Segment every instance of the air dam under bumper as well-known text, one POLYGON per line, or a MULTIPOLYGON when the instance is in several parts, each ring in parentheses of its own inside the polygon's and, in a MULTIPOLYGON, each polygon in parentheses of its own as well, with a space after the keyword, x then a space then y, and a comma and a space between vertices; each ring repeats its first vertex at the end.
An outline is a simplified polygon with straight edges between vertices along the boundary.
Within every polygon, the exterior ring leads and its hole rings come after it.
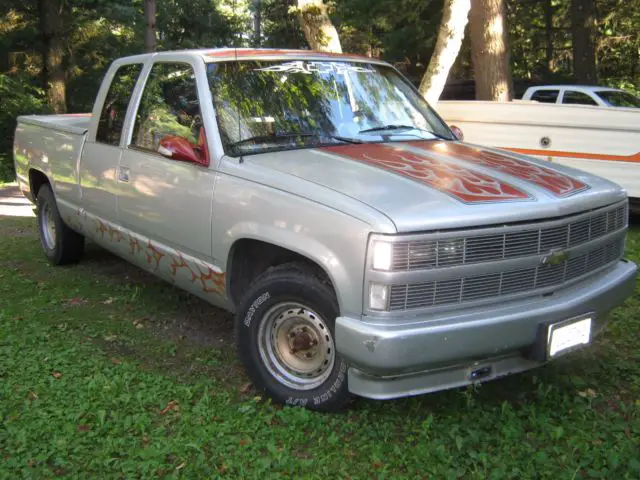
POLYGON ((602 329, 607 312, 624 302, 634 291, 637 266, 633 263, 623 260, 592 277, 546 297, 540 296, 487 306, 462 309, 427 316, 387 317, 382 318, 365 317, 359 318, 339 317, 336 321, 336 339, 337 349, 350 365, 349 374, 349 390, 363 397, 382 399, 421 394, 488 380, 536 367, 542 363, 526 358, 524 352, 535 343, 539 324, 564 320, 588 313, 595 314, 594 330, 602 329))

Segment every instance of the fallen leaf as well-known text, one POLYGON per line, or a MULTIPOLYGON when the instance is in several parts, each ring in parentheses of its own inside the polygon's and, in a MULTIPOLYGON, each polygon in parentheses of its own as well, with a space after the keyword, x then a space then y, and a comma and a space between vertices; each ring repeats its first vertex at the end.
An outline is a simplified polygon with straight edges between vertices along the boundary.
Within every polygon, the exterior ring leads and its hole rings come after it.
POLYGON ((102 304, 108 305, 114 302, 113 298, 109 297, 109 298, 103 301, 102 304))
POLYGON ((60 372, 56 371, 54 373, 53 371, 51 375, 55 378, 58 379, 62 377, 64 375, 60 372))
POLYGON ((117 335, 113 334, 109 334, 111 335, 103 336, 104 340, 109 342, 114 341, 117 337, 117 335))
POLYGON ((180 469, 184 468, 185 464, 185 462, 182 463, 176 467, 176 470, 180 470, 180 469))
POLYGON ((580 390, 578 393, 578 395, 584 398, 588 398, 587 397, 591 398, 595 398, 597 395, 597 394, 593 389, 589 388, 581 392, 580 390))
POLYGON ((372 463, 372 467, 375 469, 379 469, 383 467, 383 463, 379 461, 377 461, 372 463))
POLYGON ((117 365, 121 364, 121 360, 118 359, 114 357, 111 357, 110 360, 113 364, 117 365))
POLYGON ((164 415, 170 411, 179 411, 180 408, 178 402, 173 400, 168 403, 166 407, 160 411, 160 415, 164 415))
POLYGON ((88 302, 88 301, 80 297, 74 297, 67 302, 67 305, 72 306, 76 306, 81 305, 88 302))
POLYGON ((241 446, 244 446, 248 444, 248 440, 244 439, 241 439, 240 442, 239 442, 241 446))
POLYGON ((31 391, 29 391, 28 396, 29 399, 31 400, 35 400, 39 397, 38 396, 35 392, 31 391))
POLYGON ((77 426, 77 430, 81 432, 85 432, 91 430, 91 428, 89 425, 83 424, 81 424, 77 426))
POLYGON ((245 394, 249 392, 252 386, 252 382, 248 382, 241 387, 240 390, 241 393, 245 394))

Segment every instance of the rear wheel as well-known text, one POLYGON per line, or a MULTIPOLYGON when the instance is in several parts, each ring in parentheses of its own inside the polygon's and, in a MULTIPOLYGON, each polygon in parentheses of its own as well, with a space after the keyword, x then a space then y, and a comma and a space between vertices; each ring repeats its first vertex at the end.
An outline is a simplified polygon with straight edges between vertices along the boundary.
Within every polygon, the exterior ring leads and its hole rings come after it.
POLYGON ((57 206, 53 193, 49 185, 44 185, 38 190, 36 203, 37 207, 37 217, 41 244, 47 258, 55 265, 62 265, 79 261, 82 257, 84 249, 84 237, 71 229, 65 224, 60 215, 57 206))
POLYGON ((343 407, 350 398, 347 383, 347 365, 336 351, 334 327, 338 311, 337 302, 332 288, 311 269, 299 264, 289 264, 269 269, 254 282, 242 301, 236 317, 236 332, 239 355, 256 387, 264 390, 275 402, 304 406, 311 409, 325 411, 336 411, 343 407))

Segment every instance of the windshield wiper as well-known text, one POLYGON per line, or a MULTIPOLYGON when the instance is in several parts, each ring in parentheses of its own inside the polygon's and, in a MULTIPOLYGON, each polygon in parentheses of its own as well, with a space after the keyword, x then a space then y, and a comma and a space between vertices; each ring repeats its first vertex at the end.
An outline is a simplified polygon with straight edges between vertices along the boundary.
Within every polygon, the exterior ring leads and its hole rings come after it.
POLYGON ((258 135, 250 137, 234 142, 229 145, 231 147, 235 147, 249 143, 256 142, 261 142, 278 141, 283 139, 287 139, 299 137, 324 137, 334 139, 343 142, 356 144, 363 143, 362 141, 355 139, 331 134, 321 133, 301 132, 297 133, 293 132, 287 133, 279 133, 268 135, 258 135))
POLYGON ((360 131, 359 134, 396 131, 403 130, 417 130, 421 132, 427 133, 437 138, 445 140, 451 140, 443 136, 434 132, 412 125, 405 125, 391 124, 382 126, 365 129, 360 131))

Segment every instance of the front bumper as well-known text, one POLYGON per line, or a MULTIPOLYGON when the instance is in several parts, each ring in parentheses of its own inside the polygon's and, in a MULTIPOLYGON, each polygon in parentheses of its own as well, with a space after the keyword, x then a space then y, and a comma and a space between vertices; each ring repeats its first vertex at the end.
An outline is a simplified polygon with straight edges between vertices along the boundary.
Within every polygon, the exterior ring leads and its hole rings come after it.
POLYGON ((560 321, 587 313, 594 313, 596 320, 595 330, 601 329, 607 313, 631 295, 635 287, 636 264, 623 260, 599 274, 548 296, 540 296, 471 309, 460 309, 427 317, 399 319, 365 317, 359 318, 339 317, 336 321, 336 347, 350 365, 349 376, 349 388, 353 393, 370 398, 392 398, 440 390, 491 379, 535 367, 541 363, 527 358, 525 351, 535 343, 540 324, 560 321))

